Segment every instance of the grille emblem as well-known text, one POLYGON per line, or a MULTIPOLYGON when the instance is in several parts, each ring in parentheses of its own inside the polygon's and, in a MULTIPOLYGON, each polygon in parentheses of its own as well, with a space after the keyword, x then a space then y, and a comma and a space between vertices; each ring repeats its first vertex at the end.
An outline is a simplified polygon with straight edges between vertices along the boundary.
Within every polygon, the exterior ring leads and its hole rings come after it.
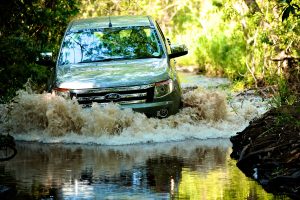
POLYGON ((104 97, 106 100, 113 101, 119 100, 121 97, 121 95, 116 93, 108 93, 110 94, 106 94, 104 97))

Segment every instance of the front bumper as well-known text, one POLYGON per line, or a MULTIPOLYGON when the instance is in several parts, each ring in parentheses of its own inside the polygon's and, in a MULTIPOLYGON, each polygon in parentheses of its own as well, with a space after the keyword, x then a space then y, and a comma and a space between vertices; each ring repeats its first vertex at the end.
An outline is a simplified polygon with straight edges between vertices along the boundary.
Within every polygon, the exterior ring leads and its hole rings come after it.
POLYGON ((164 101, 160 102, 143 103, 139 104, 124 104, 119 106, 124 109, 129 108, 137 112, 145 113, 147 116, 152 117, 165 117, 169 116, 170 114, 174 114, 178 112, 179 107, 177 106, 176 106, 175 102, 171 101, 164 101))

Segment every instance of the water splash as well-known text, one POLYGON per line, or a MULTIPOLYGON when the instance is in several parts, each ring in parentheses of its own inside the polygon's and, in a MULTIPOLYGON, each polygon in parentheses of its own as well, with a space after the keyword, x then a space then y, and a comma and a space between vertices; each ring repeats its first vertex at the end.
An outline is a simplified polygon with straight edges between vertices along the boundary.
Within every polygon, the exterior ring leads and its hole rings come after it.
POLYGON ((183 96, 184 106, 178 114, 169 117, 165 119, 148 118, 143 114, 134 112, 130 109, 122 109, 118 106, 114 104, 109 104, 104 107, 94 103, 90 109, 82 109, 75 100, 66 100, 61 97, 50 94, 35 94, 24 91, 19 91, 12 108, 10 115, 9 121, 1 124, 0 126, 7 125, 11 127, 13 136, 18 140, 31 141, 37 141, 47 143, 92 143, 106 145, 118 145, 142 143, 177 141, 189 139, 227 138, 246 127, 249 121, 255 117, 259 116, 262 112, 249 101, 246 100, 242 102, 238 101, 230 104, 227 103, 226 96, 223 92, 198 88, 194 90, 186 92, 183 96))

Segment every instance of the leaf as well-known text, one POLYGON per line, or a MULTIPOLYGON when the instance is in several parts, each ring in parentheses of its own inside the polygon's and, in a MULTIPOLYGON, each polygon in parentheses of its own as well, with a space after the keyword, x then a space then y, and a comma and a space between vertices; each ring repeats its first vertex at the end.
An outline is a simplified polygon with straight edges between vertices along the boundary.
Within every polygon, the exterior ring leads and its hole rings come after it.
POLYGON ((290 14, 291 10, 291 7, 289 6, 285 8, 282 15, 282 22, 288 18, 290 14))
POLYGON ((298 11, 300 11, 300 7, 296 4, 292 4, 292 5, 295 9, 296 7, 298 11))
POLYGON ((294 16, 296 13, 295 12, 295 8, 293 7, 291 7, 291 12, 294 16))

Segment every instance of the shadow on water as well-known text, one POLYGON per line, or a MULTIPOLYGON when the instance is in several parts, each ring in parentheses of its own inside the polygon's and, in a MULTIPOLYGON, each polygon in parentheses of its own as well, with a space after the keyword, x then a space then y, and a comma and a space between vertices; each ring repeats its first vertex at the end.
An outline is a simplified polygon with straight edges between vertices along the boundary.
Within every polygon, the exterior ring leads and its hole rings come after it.
POLYGON ((17 143, 18 153, 14 159, 0 163, 0 187, 9 191, 0 193, 0 199, 129 199, 271 199, 286 198, 273 196, 267 193, 256 183, 245 177, 235 166, 235 161, 230 159, 231 145, 229 140, 213 139, 202 141, 198 140, 172 143, 167 143, 143 145, 111 146, 75 145, 24 143, 17 143))

